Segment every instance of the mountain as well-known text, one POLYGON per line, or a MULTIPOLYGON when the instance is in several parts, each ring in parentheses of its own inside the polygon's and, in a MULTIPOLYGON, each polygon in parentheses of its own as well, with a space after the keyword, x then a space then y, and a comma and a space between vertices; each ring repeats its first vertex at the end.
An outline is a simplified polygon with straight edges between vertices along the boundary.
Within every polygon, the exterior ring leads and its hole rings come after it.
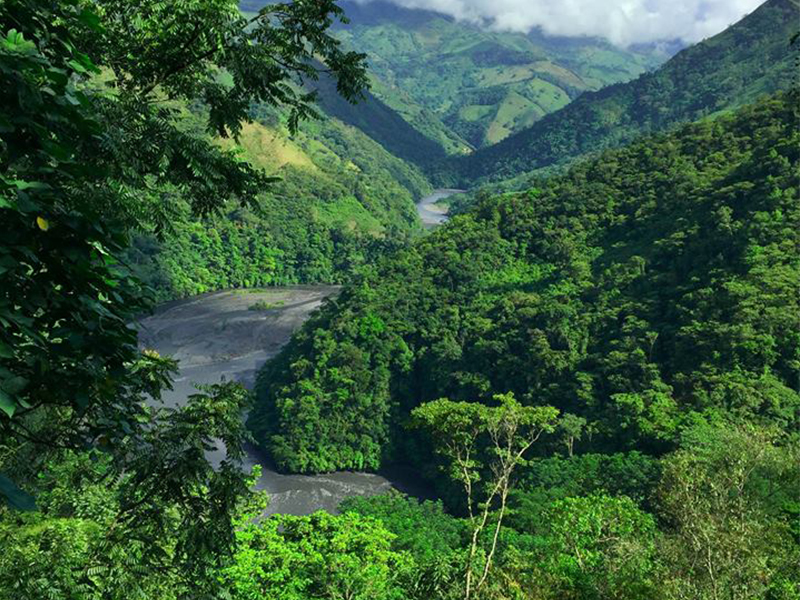
POLYGON ((398 112, 419 130, 439 142, 451 153, 464 153, 474 148, 493 144, 534 123, 546 115, 566 105, 586 90, 595 90, 612 83, 629 80, 662 63, 668 56, 661 47, 622 50, 600 39, 547 37, 537 30, 528 34, 492 31, 430 11, 406 9, 381 1, 365 3, 347 1, 341 3, 350 21, 349 25, 339 27, 339 38, 349 47, 367 54, 373 78, 375 95, 398 112))
MULTIPOLYGON (((491 32, 431 12, 402 9, 386 3, 344 4, 353 22, 336 33, 348 45, 368 53, 376 74, 372 91, 357 105, 341 100, 327 76, 307 88, 319 90, 321 120, 305 123, 297 136, 289 136, 282 116, 260 106, 253 109, 254 122, 245 127, 240 142, 244 158, 282 179, 263 194, 261 212, 232 207, 222 218, 196 220, 183 205, 171 221, 176 236, 167 245, 146 234, 139 237, 129 259, 163 300, 221 288, 285 283, 342 282, 360 265, 374 260, 387 245, 394 247, 420 232, 412 203, 431 188, 424 169, 442 183, 466 185, 521 176, 522 186, 532 172, 564 163, 582 154, 626 142, 643 131, 664 129, 680 121, 708 117, 790 83, 792 62, 787 46, 797 8, 796 0, 772 0, 723 34, 680 53, 659 70, 630 82, 582 94, 566 106, 495 146, 466 157, 446 159, 446 154, 468 152, 470 133, 452 115, 483 115, 472 122, 480 131, 495 131, 507 99, 545 81, 563 91, 565 103, 584 88, 633 75, 658 54, 623 52, 597 40, 548 38, 536 32, 527 35, 491 32), (482 105, 472 104, 476 94, 485 94, 482 105)), ((557 105, 538 105, 537 118, 557 105)))
POLYGON ((676 124, 710 117, 753 101, 760 95, 788 88, 796 76, 796 66, 789 43, 800 22, 800 3, 796 0, 769 0, 755 11, 721 34, 682 51, 659 69, 628 83, 612 85, 593 93, 585 93, 567 106, 498 144, 444 165, 438 175, 443 182, 465 186, 483 182, 508 179, 525 173, 563 163, 583 154, 623 144, 644 133, 663 130, 676 124))
POLYGON ((248 421, 258 440, 284 470, 310 472, 343 469, 375 469, 389 461, 424 456, 425 443, 402 427, 417 404, 439 398, 492 403, 492 395, 512 392, 526 405, 551 405, 584 419, 593 433, 581 451, 607 452, 635 449, 658 454, 675 446, 683 426, 743 418, 790 432, 800 424, 800 397, 795 382, 800 339, 796 334, 796 316, 800 311, 800 218, 796 167, 800 152, 796 99, 783 94, 714 120, 687 125, 672 134, 645 138, 625 149, 606 152, 529 191, 490 198, 407 249, 386 257, 313 318, 259 375, 256 406, 248 421))

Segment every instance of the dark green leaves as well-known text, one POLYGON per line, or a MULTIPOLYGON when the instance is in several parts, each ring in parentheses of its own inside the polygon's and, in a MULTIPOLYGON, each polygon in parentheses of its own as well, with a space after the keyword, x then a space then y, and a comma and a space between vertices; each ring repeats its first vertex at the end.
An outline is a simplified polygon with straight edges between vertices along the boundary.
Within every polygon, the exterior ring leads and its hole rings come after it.
POLYGON ((50 443, 86 444, 103 437, 114 440, 113 423, 136 423, 141 409, 137 396, 144 391, 156 395, 170 364, 150 360, 146 369, 130 369, 141 362, 134 332, 126 325, 147 308, 147 297, 134 277, 117 258, 129 242, 131 228, 147 228, 160 233, 169 227, 172 210, 164 203, 189 202, 197 215, 213 213, 230 200, 256 207, 256 198, 274 180, 188 126, 166 97, 195 102, 223 69, 232 74, 233 87, 225 90, 206 107, 209 115, 218 115, 221 133, 237 132, 255 100, 305 110, 306 96, 288 83, 299 74, 313 75, 311 56, 330 57, 330 68, 344 78, 343 91, 353 95, 364 78, 362 64, 338 50, 338 44, 327 33, 329 15, 341 12, 335 4, 301 3, 276 7, 275 18, 248 25, 232 0, 194 1, 177 4, 153 1, 51 2, 47 0, 11 0, 0 6, 0 22, 16 24, 0 34, 0 69, 9 82, 0 91, 0 112, 3 116, 0 149, 0 309, 2 361, 0 431, 22 435, 19 407, 58 415, 44 422, 50 443), (115 72, 113 86, 100 76, 100 67, 115 72))
POLYGON ((16 402, 10 394, 0 389, 0 410, 6 413, 7 417, 13 417, 14 413, 16 412, 17 406, 16 402))
POLYGON ((104 33, 105 29, 102 24, 102 20, 98 14, 87 7, 84 7, 80 14, 78 15, 78 19, 85 25, 96 32, 100 33, 104 33))

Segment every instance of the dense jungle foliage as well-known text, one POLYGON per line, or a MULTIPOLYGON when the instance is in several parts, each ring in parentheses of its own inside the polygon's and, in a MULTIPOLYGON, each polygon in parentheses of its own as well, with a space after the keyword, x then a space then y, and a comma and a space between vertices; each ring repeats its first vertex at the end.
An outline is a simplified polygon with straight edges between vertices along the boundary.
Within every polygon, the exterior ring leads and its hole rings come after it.
POLYGON ((525 192, 487 199, 422 241, 381 261, 313 319, 260 374, 257 404, 248 423, 279 465, 293 471, 376 468, 390 461, 411 462, 434 480, 448 505, 417 502, 397 495, 345 501, 345 517, 377 518, 392 534, 382 563, 394 577, 380 576, 382 598, 601 599, 795 599, 800 597, 799 462, 800 234, 798 103, 795 94, 779 94, 720 119, 685 126, 673 134, 643 139, 623 150, 609 151, 525 192), (559 418, 529 415, 541 428, 524 438, 522 410, 560 410, 559 418), (533 460, 518 459, 534 443, 533 460), (398 554, 414 559, 404 566, 398 554))
POLYGON ((527 192, 487 200, 420 242, 387 258, 345 289, 340 297, 304 327, 282 354, 262 371, 251 426, 282 468, 302 472, 370 468, 419 454, 417 437, 410 441, 402 426, 413 406, 441 397, 478 401, 511 391, 526 404, 551 405, 585 420, 581 451, 642 451, 658 454, 673 448, 683 429, 696 422, 742 420, 796 432, 800 407, 797 387, 800 207, 797 194, 798 137, 792 96, 780 95, 715 121, 690 125, 671 135, 645 139, 623 150, 605 153, 527 192))
POLYGON ((720 34, 682 51, 662 67, 631 82, 608 86, 597 92, 587 92, 566 107, 499 143, 468 156, 450 160, 434 173, 441 183, 465 187, 479 183, 510 179, 529 172, 564 163, 581 155, 626 143, 645 133, 661 131, 681 123, 703 119, 754 101, 759 95, 789 88, 795 79, 797 66, 789 48, 789 41, 796 31, 800 12, 800 6, 796 0, 769 0, 752 13, 720 34))

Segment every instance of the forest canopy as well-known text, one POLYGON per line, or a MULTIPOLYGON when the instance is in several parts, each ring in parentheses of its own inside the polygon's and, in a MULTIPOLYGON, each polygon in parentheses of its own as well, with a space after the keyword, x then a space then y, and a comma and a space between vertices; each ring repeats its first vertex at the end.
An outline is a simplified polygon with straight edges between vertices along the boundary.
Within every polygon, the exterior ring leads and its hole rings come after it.
POLYGON ((640 450, 657 454, 672 449, 684 429, 696 423, 755 422, 789 433, 797 431, 800 403, 795 377, 798 368, 799 226, 797 178, 798 141, 793 97, 783 94, 714 121, 685 126, 674 134, 644 139, 623 150, 605 153, 527 192, 488 199, 422 241, 385 259, 344 290, 338 300, 309 322, 284 351, 261 372, 257 405, 248 423, 283 469, 303 472, 371 468, 420 453, 401 426, 412 407, 444 396, 453 400, 486 401, 495 393, 513 392, 526 405, 552 405, 585 421, 580 451, 640 450))

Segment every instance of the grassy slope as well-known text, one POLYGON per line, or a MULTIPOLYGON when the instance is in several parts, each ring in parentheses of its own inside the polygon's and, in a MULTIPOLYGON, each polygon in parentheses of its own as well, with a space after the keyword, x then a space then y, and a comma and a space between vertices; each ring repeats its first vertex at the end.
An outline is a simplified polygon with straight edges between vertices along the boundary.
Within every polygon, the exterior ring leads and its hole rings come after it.
MULTIPOLYGON (((320 119, 303 123, 297 135, 291 138, 276 114, 262 114, 257 122, 251 124, 240 142, 246 157, 286 180, 275 185, 272 196, 283 196, 289 193, 303 193, 288 187, 292 180, 300 177, 308 183, 307 195, 310 202, 329 204, 348 198, 347 205, 358 214, 371 217, 378 225, 368 229, 377 234, 393 224, 412 231, 417 226, 413 201, 429 191, 430 186, 419 169, 393 154, 361 129, 326 114, 320 119)), ((324 212, 330 213, 332 209, 328 206, 324 212)))
POLYGON ((790 36, 797 30, 800 17, 797 0, 769 0, 756 11, 723 33, 681 52, 658 70, 628 83, 610 86, 595 93, 586 93, 572 103, 495 146, 481 150, 468 157, 452 161, 440 173, 442 180, 450 184, 473 185, 477 182, 506 180, 534 170, 550 167, 586 153, 622 144, 645 132, 662 130, 675 124, 704 118, 751 102, 762 94, 788 88, 794 77, 795 63, 789 45, 790 36))

